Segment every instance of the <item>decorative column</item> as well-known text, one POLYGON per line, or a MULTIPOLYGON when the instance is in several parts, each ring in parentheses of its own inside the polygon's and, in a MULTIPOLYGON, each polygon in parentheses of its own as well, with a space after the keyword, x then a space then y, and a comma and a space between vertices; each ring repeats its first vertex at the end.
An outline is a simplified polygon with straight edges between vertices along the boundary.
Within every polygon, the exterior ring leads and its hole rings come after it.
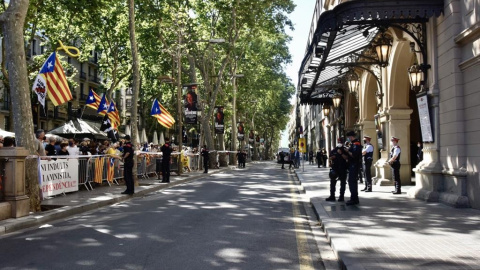
MULTIPOLYGON (((29 153, 24 147, 7 147, 5 148, 0 148, 0 163, 3 168, 3 179, 4 197, 5 201, 9 203, 11 207, 11 217, 17 218, 29 215, 30 203, 28 196, 26 196, 25 183, 25 159, 29 153)), ((37 170, 37 168, 29 168, 33 169, 37 170)))

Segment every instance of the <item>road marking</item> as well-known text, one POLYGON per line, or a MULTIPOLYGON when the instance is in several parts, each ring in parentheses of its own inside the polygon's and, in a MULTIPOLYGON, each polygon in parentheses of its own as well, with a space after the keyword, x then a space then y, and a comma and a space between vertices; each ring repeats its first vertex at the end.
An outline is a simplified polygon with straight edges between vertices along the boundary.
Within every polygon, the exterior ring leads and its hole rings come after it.
POLYGON ((297 249, 299 258, 300 266, 300 270, 314 270, 313 263, 311 256, 309 247, 307 237, 304 231, 305 227, 300 218, 298 218, 301 214, 298 198, 298 196, 294 187, 295 183, 294 183, 291 175, 289 174, 290 189, 292 197, 292 208, 297 244, 297 249))

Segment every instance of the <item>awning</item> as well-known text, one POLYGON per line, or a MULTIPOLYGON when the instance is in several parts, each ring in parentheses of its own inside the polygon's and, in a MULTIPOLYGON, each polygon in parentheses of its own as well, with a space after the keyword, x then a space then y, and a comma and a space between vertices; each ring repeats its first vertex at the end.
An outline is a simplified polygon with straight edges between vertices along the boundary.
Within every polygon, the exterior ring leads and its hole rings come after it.
POLYGON ((365 59, 364 52, 370 50, 369 46, 382 28, 387 28, 397 25, 402 28, 407 24, 425 24, 430 16, 439 16, 443 11, 443 0, 405 0, 401 1, 389 0, 357 0, 341 3, 331 10, 321 13, 317 11, 323 8, 319 0, 317 4, 315 14, 320 13, 320 17, 315 15, 312 23, 308 46, 299 73, 299 95, 301 104, 314 104, 325 103, 330 98, 329 94, 339 78, 345 75, 346 67, 365 59))

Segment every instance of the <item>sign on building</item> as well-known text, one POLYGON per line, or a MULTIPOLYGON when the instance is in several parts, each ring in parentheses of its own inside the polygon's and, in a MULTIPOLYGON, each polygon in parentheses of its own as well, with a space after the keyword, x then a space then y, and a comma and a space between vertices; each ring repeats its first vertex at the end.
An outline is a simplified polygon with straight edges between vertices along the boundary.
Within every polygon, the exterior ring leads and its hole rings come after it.
POLYGON ((421 96, 417 97, 417 102, 419 117, 423 142, 433 142, 433 138, 430 119, 428 101, 426 94, 421 96))

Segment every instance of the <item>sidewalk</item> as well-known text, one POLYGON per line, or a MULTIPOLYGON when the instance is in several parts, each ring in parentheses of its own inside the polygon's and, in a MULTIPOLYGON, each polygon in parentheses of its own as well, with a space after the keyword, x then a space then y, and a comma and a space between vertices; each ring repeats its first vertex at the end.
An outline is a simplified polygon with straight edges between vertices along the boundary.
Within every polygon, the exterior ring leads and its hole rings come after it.
POLYGON ((139 179, 139 186, 135 187, 135 193, 133 196, 120 194, 125 190, 125 186, 123 182, 118 186, 114 184, 110 186, 104 182, 102 186, 95 187, 93 191, 88 191, 82 188, 79 192, 70 193, 65 196, 61 195, 42 201, 41 205, 43 209, 48 209, 48 211, 38 212, 25 217, 15 219, 13 218, 0 221, 0 235, 9 233, 23 229, 40 225, 77 214, 85 212, 137 197, 141 197, 153 192, 175 186, 201 178, 211 174, 222 172, 231 169, 229 167, 218 169, 209 169, 209 173, 205 174, 201 171, 185 173, 180 176, 172 174, 170 183, 160 183, 156 176, 152 176, 146 179, 139 179))
MULTIPOLYGON (((309 198, 338 259, 346 269, 433 269, 437 270, 448 269, 480 269, 480 211, 472 209, 457 209, 438 203, 428 203, 415 199, 407 197, 406 193, 411 186, 402 187, 402 195, 396 195, 390 194, 394 187, 382 187, 374 186, 372 193, 359 192, 360 204, 355 206, 346 206, 344 202, 330 202, 324 201, 329 195, 329 186, 328 169, 306 164, 303 172, 302 167, 295 170, 302 187, 309 198)), ((345 199, 348 200, 350 195, 347 184, 345 199)), ((337 200, 340 183, 337 181, 337 200)), ((359 184, 359 189, 363 189, 364 184, 359 184)))

